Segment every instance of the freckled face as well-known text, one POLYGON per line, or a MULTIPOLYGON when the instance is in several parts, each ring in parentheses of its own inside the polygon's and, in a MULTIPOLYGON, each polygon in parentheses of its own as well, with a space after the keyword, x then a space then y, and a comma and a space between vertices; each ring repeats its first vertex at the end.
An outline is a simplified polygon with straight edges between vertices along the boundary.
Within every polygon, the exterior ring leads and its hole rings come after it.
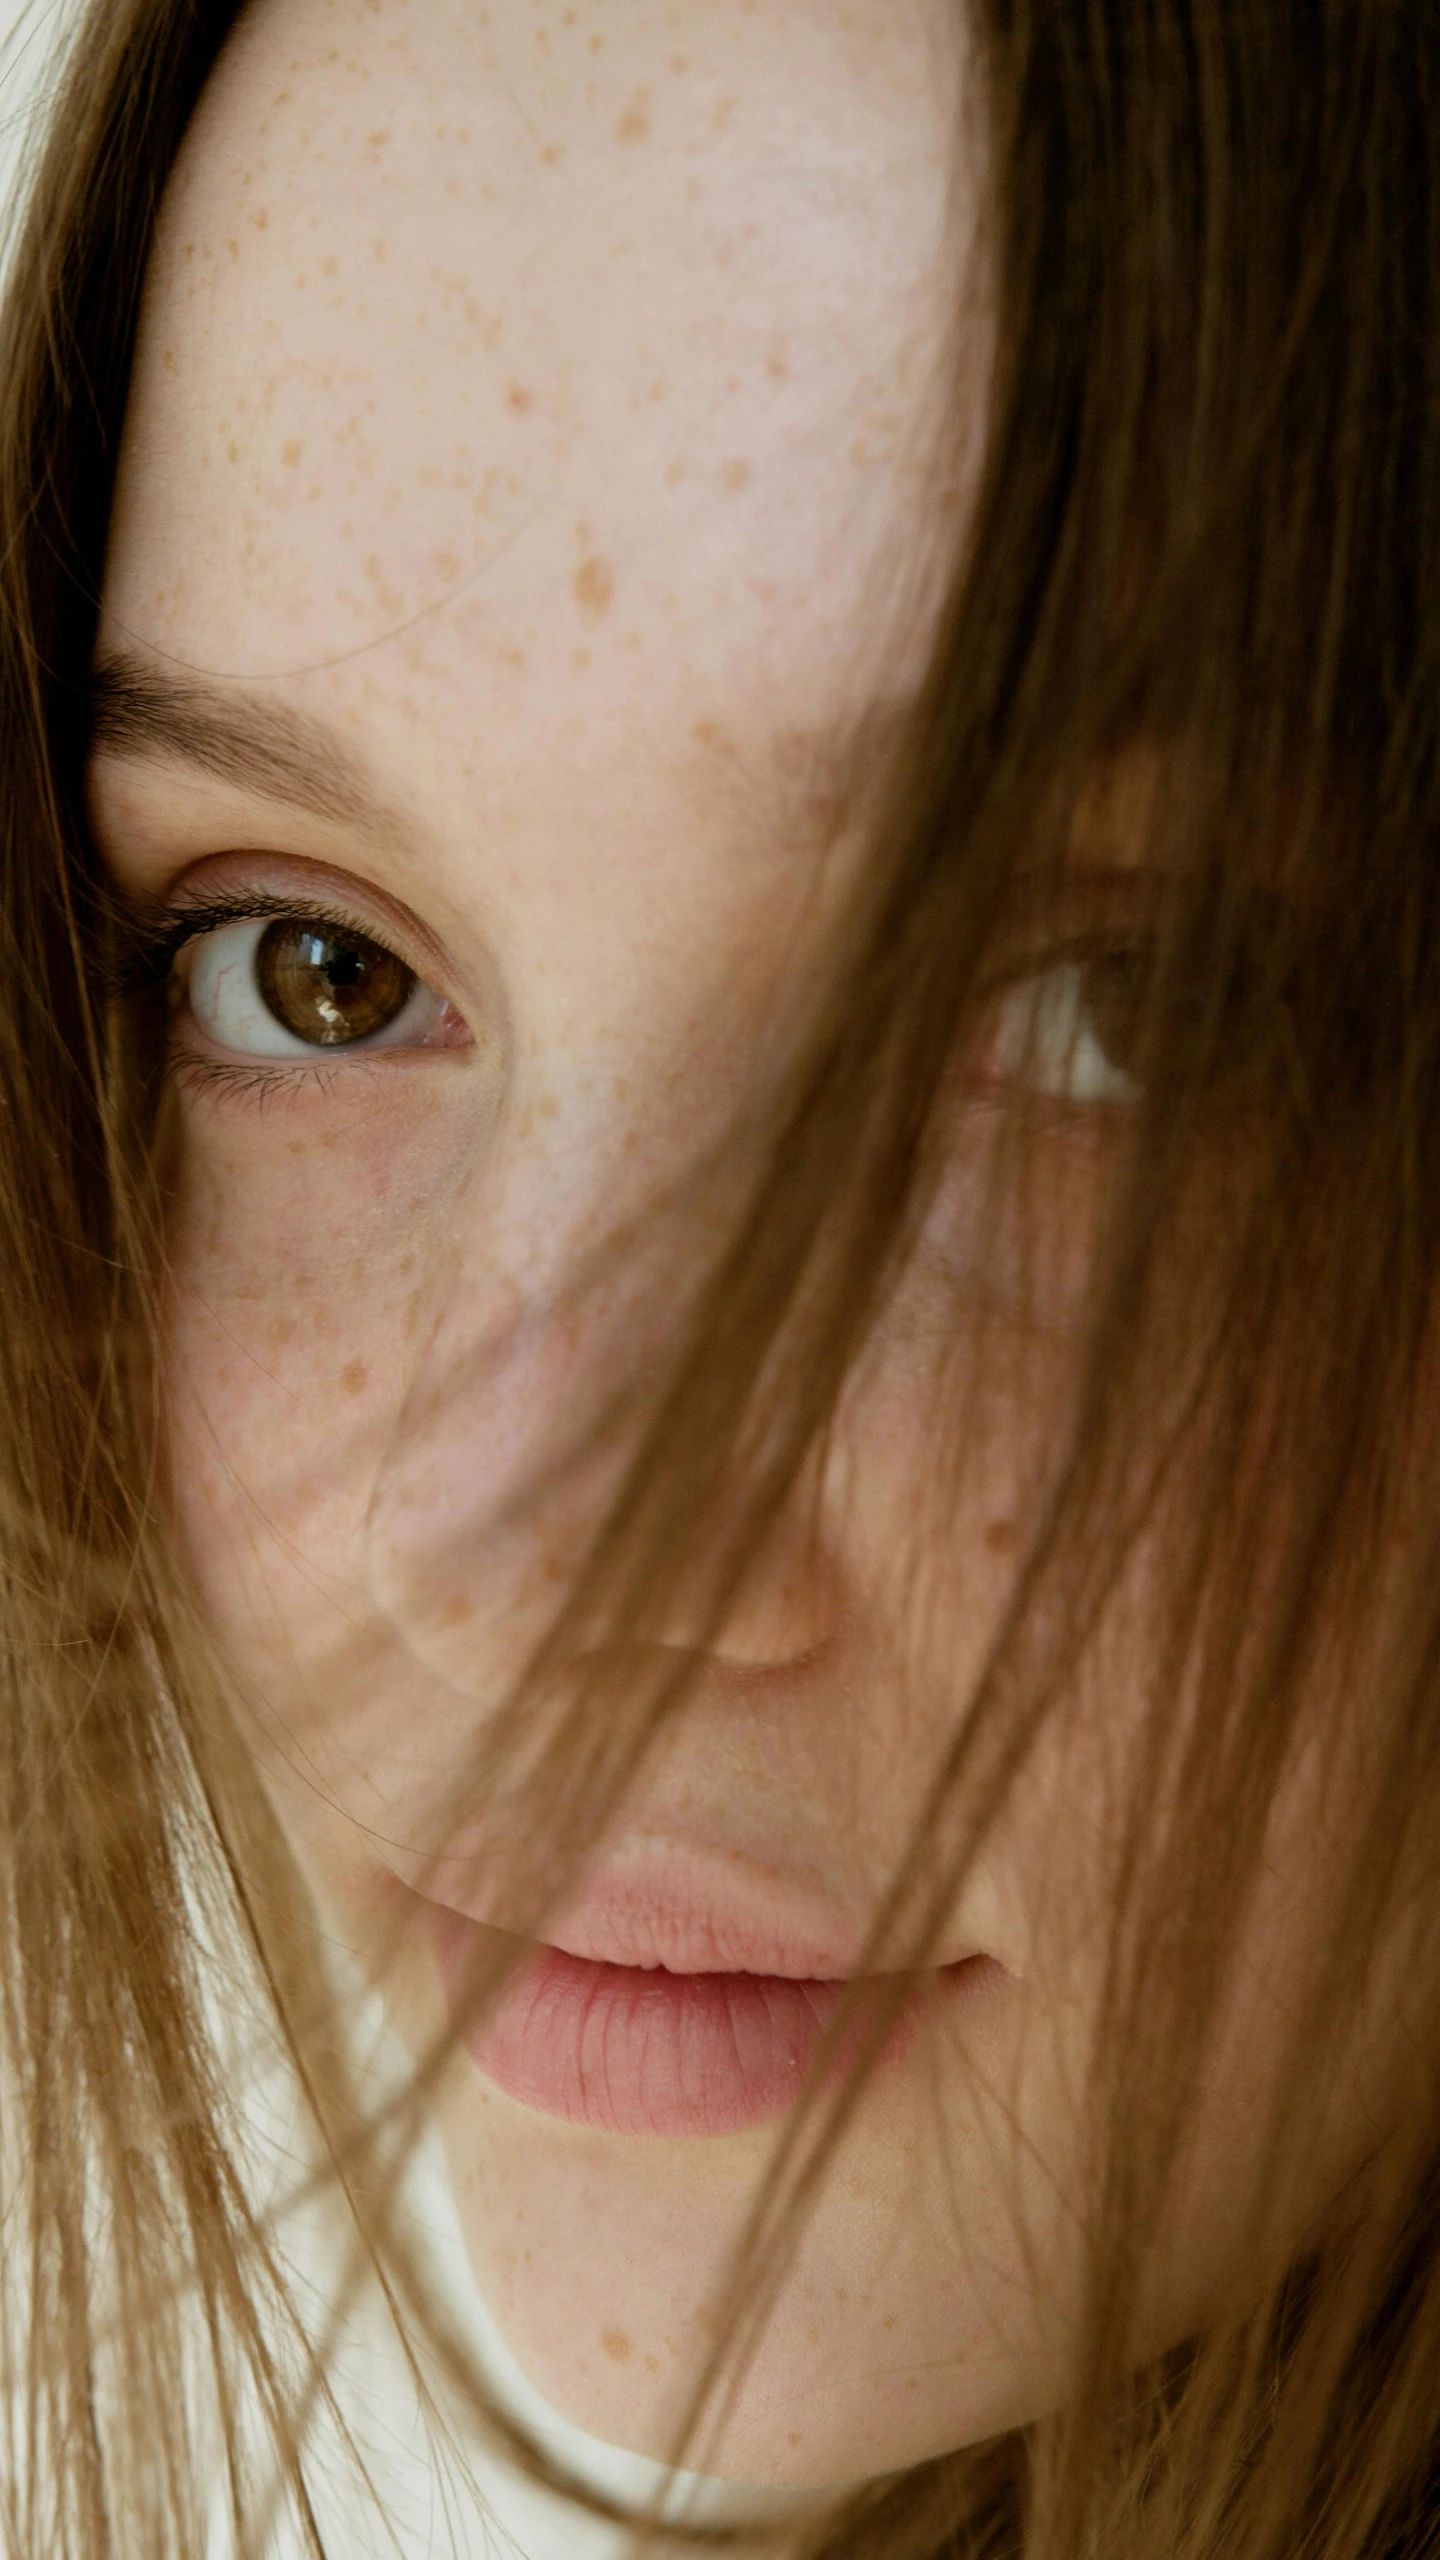
MULTIPOLYGON (((833 741, 896 701, 922 662, 937 572, 962 523, 984 414, 984 332, 943 342, 974 273, 979 178, 973 102, 942 0, 608 0, 535 7, 513 0, 255 0, 209 89, 167 196, 144 317, 105 597, 94 821, 118 875, 205 925, 182 960, 175 1068, 169 1467, 178 1533, 243 1695, 277 1804, 338 1931, 365 1952, 448 1848, 447 1893, 503 1926, 507 1845, 456 1804, 457 1773, 554 1596, 598 1493, 578 1453, 597 1405, 657 1345, 727 1193, 726 1135, 783 1056, 855 837, 832 820, 833 741)), ((604 1853, 630 1961, 784 1971, 783 1954, 858 1946, 1010 1569, 1028 1453, 999 1428, 946 1535, 964 1586, 939 1662, 913 1665, 895 1569, 914 1529, 932 1408, 926 1342, 954 1317, 924 1293, 876 1346, 839 1431, 814 1535, 782 1527, 670 1745, 604 1853)), ((1015 2422, 1045 2403, 1065 2292, 1052 2175, 1066 2148, 1067 2008, 1022 2052, 1018 2021, 1062 1770, 1027 1803, 1034 1853, 993 1860, 947 1953, 983 1948, 1010 1969, 958 2028, 897 2060, 855 2121, 715 2459, 737 2477, 805 2482, 882 2471, 1015 2422)), ((660 2450, 709 2342, 712 2292, 766 2161, 768 2129, 681 2140, 562 2122, 466 2064, 445 2101, 444 2132, 475 2267, 522 2360, 555 2403, 614 2440, 660 2450)), ((419 2045, 441 2014, 440 1974, 425 1948, 391 1977, 396 2026, 419 2045)))

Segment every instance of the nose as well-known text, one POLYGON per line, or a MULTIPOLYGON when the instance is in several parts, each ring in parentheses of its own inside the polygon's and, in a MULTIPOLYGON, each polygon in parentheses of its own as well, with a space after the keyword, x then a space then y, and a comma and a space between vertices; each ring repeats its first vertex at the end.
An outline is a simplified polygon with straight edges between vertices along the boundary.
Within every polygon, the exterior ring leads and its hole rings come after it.
MULTIPOLYGON (((705 1651, 740 1670, 791 1669, 814 1660, 835 1643, 846 1620, 847 1557, 827 1476, 835 1471, 812 1460, 778 1511, 754 1541, 747 1563, 717 1623, 702 1572, 695 1572, 693 1600, 683 1580, 656 1637, 681 1648, 695 1642, 697 1627, 706 1619, 705 1651)), ((738 1494, 727 1517, 711 1524, 710 1533, 723 1548, 731 1535, 745 1535, 738 1494)))
MULTIPOLYGON (((507 1692, 552 1618, 622 1482, 669 1333, 683 1322, 684 1310, 652 1248, 599 1259, 584 1278, 531 1271, 528 1288, 500 1274, 455 1270, 415 1374, 371 1500, 366 1562, 371 1594, 414 1658, 458 1692, 493 1704, 507 1692)), ((760 1538, 718 1626, 708 1600, 706 1566, 727 1549, 741 1496, 710 1528, 706 1551, 677 1580, 651 1641, 703 1649, 742 1670, 799 1664, 832 1643, 845 1617, 847 1576, 833 1459, 810 1464, 760 1538)))

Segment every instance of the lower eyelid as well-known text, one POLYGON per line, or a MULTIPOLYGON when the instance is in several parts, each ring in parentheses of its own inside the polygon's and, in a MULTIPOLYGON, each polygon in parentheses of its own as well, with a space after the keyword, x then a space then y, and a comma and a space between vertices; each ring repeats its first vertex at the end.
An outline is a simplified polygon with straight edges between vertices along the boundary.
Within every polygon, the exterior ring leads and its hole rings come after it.
POLYGON ((316 1070, 303 1065, 298 1072, 287 1064, 261 1060, 247 1061, 206 1054, 183 1039, 173 1042, 165 1067, 165 1082, 177 1092, 198 1096, 217 1107, 247 1105, 273 1098, 300 1097, 303 1091, 316 1089, 316 1070))
POLYGON ((296 1108, 335 1097, 357 1102, 362 1095, 374 1098, 378 1078, 392 1094, 401 1071, 431 1065, 438 1053, 398 1047, 360 1051, 349 1056, 321 1050, 302 1060, 251 1058, 209 1053, 183 1038, 173 1043, 165 1068, 167 1083, 193 1093, 219 1108, 293 1104, 296 1108))

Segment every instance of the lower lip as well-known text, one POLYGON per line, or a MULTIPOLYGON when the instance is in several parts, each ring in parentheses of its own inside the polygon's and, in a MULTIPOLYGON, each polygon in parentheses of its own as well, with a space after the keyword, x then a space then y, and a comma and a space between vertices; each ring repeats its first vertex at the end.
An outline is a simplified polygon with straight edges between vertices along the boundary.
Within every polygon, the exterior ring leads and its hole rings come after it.
MULTIPOLYGON (((553 2117, 615 2133, 689 2137, 737 2133, 775 2118, 793 2102, 848 1986, 842 1981, 805 1981, 743 1973, 677 1974, 591 1961, 545 1946, 521 1962, 462 2035, 464 2046, 487 2077, 512 2097, 553 2117)), ((459 1915, 433 1909, 432 1940, 452 2009, 462 2014, 478 1944, 490 1935, 459 1915)), ((888 2029, 876 2060, 896 2060, 914 2036, 913 2001, 888 2029)), ((983 1959, 948 1969, 948 1980, 983 1968, 983 1959)), ((858 2049, 866 2035, 862 2017, 846 2042, 858 2049)))

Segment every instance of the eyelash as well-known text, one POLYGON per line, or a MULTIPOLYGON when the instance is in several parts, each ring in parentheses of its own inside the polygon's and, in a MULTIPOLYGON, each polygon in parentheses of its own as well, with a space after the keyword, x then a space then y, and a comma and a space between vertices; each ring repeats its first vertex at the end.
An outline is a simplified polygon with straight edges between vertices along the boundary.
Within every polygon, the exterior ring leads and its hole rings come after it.
POLYGON ((366 918, 345 911, 342 905, 324 903, 298 895, 259 891, 238 891, 189 900, 156 916, 137 919, 132 929, 132 951, 124 976, 130 993, 157 992, 168 983, 176 961, 191 943, 232 924, 267 919, 344 927, 404 961, 404 955, 366 918))
MULTIPOLYGON (((119 972, 121 997, 176 1000, 174 974, 177 962, 191 946, 234 924, 279 920, 349 931, 392 956, 408 969, 412 965, 370 918, 346 909, 342 901, 324 902, 297 894, 252 889, 213 893, 128 920, 128 947, 119 972)), ((208 1057, 169 1042, 163 1067, 170 1079, 243 1101, 259 1102, 303 1088, 309 1095, 328 1092, 342 1073, 349 1080, 373 1062, 373 1054, 361 1047, 345 1057, 318 1049, 313 1059, 236 1061, 208 1057)))
MULTIPOLYGON (((270 1098, 293 1095, 302 1081, 307 1094, 327 1093, 342 1070, 323 1063, 291 1065, 256 1061, 243 1066, 229 1061, 207 1059, 192 1051, 177 1051, 167 1061, 166 1074, 175 1083, 233 1099, 237 1105, 252 1104, 262 1106, 270 1098)), ((364 1057, 348 1063, 343 1072, 349 1079, 365 1068, 364 1057)))

